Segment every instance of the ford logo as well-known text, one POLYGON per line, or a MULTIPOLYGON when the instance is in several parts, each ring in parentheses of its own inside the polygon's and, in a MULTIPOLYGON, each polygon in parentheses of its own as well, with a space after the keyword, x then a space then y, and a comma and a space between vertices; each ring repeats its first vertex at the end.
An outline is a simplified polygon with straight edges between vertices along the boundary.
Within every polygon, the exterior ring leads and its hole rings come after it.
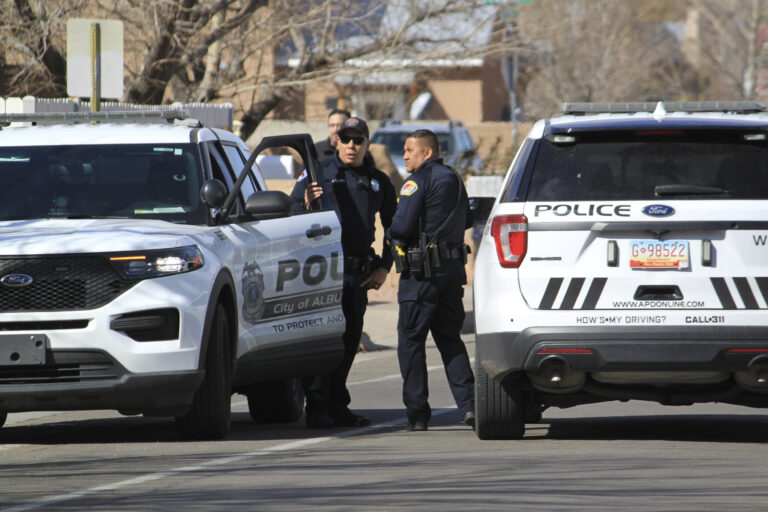
POLYGON ((22 287, 30 285, 34 282, 34 277, 24 274, 8 274, 0 277, 0 283, 6 286, 13 287, 22 287))
POLYGON ((645 206, 641 211, 647 215, 659 217, 671 215, 675 213, 675 209, 670 206, 658 204, 651 205, 645 206))

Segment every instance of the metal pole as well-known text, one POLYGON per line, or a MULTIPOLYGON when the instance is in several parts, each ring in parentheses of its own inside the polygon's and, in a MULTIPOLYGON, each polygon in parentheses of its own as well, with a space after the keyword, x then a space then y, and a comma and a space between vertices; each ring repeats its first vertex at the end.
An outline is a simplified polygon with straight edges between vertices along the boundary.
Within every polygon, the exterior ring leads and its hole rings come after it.
POLYGON ((516 51, 513 55, 513 66, 510 91, 510 105, 513 124, 513 142, 515 149, 518 144, 518 128, 516 112, 517 108, 516 91, 516 86, 518 71, 518 55, 516 51))
POLYGON ((96 112, 100 111, 100 102, 101 92, 100 88, 101 82, 101 59, 100 36, 100 26, 97 22, 90 25, 91 45, 91 63, 92 81, 91 112, 96 112))

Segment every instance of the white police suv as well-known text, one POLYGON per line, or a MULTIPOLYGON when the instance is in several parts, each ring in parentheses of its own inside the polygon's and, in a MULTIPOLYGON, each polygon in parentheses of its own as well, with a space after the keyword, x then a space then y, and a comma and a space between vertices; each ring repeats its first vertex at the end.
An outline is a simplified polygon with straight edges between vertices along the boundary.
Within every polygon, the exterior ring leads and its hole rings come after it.
POLYGON ((740 102, 567 104, 562 115, 536 123, 516 155, 492 210, 475 260, 474 307, 476 322, 476 433, 481 439, 522 438, 526 421, 535 421, 546 406, 565 407, 601 401, 638 399, 673 405, 712 401, 768 408, 768 116, 760 104, 740 102))
POLYGON ((267 146, 292 146, 301 153, 309 170, 315 168, 309 135, 271 137, 263 140, 252 154, 240 139, 224 130, 203 127, 180 112, 61 114, 57 123, 42 115, 0 115, 0 234, 0 420, 9 412, 46 410, 113 409, 125 414, 174 416, 182 437, 223 438, 230 429, 230 397, 233 392, 245 394, 254 421, 292 421, 301 416, 304 398, 298 377, 331 371, 342 358, 344 321, 341 306, 343 265, 339 221, 333 211, 313 211, 294 216, 288 196, 268 190, 253 160, 267 146), (144 122, 153 116, 162 117, 160 124, 144 122))

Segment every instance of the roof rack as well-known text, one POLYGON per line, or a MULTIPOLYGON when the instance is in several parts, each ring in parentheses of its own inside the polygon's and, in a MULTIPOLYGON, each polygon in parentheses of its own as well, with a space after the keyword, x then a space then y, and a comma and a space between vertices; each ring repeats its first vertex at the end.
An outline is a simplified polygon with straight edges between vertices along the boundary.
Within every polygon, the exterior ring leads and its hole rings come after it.
POLYGON ((49 112, 0 114, 0 126, 6 126, 11 123, 22 122, 36 123, 89 122, 107 121, 111 122, 130 121, 150 121, 164 120, 168 122, 173 122, 177 120, 184 120, 189 118, 189 112, 185 109, 157 109, 154 110, 110 111, 88 112, 49 112))
POLYGON ((767 108, 760 103, 752 101, 713 101, 691 102, 623 102, 601 103, 564 103, 562 107, 562 115, 585 115, 603 113, 633 113, 646 112, 651 113, 656 112, 660 107, 662 112, 707 112, 738 113, 743 114, 764 112, 767 108))

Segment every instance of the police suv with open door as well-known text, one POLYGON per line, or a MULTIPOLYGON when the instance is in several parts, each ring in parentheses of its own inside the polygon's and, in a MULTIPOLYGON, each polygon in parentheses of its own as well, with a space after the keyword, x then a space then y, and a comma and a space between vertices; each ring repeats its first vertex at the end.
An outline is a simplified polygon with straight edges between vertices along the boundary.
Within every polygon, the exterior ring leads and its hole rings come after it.
POLYGON ((601 401, 637 399, 673 405, 712 401, 768 408, 768 118, 762 105, 742 102, 665 103, 567 104, 562 115, 536 123, 519 149, 492 210, 475 260, 474 307, 476 326, 476 434, 482 439, 521 438, 527 421, 536 421, 547 406, 566 407, 601 401))
POLYGON ((312 211, 293 217, 291 200, 283 192, 269 191, 254 161, 260 151, 269 146, 291 146, 301 154, 310 172, 315 172, 314 149, 309 135, 266 137, 253 153, 233 133, 200 125, 181 110, 119 113, 67 114, 5 115, 0 122, 0 223, 0 426, 9 412, 45 410, 114 409, 129 415, 174 416, 182 437, 222 438, 229 432, 231 393, 246 394, 251 415, 255 421, 295 421, 302 413, 304 399, 299 377, 333 370, 342 357, 344 320, 340 305, 343 271, 339 221, 333 211, 312 211))

